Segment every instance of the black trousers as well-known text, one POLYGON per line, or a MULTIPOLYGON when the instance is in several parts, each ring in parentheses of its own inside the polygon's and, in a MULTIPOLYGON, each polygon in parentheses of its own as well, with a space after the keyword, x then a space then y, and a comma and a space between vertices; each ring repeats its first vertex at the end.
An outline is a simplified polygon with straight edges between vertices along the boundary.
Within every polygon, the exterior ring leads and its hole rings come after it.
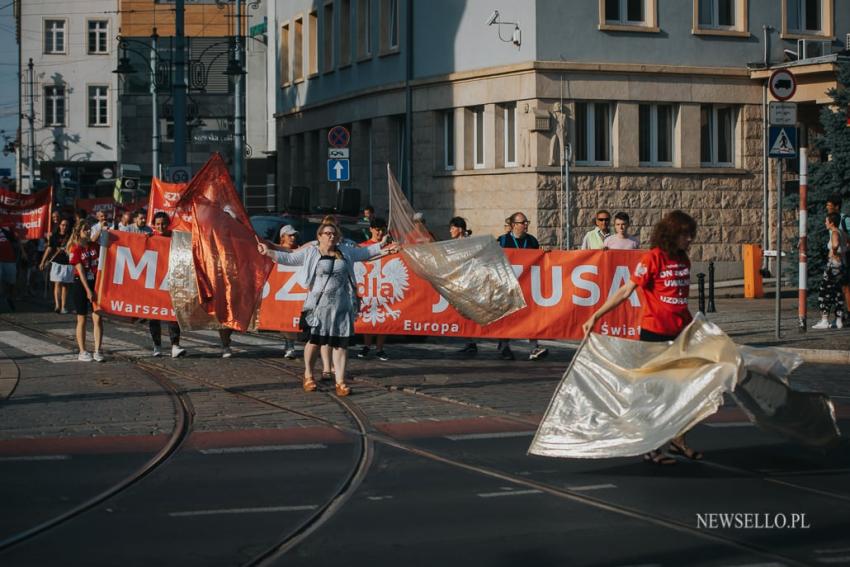
MULTIPOLYGON (((161 346, 161 321, 152 319, 149 319, 149 325, 150 335, 155 346, 161 346)), ((172 345, 178 345, 180 340, 180 326, 175 322, 168 322, 169 339, 172 345)))
POLYGON ((639 340, 641 341, 652 342, 663 342, 672 341, 677 338, 678 334, 674 335, 664 335, 656 333, 641 328, 639 340))

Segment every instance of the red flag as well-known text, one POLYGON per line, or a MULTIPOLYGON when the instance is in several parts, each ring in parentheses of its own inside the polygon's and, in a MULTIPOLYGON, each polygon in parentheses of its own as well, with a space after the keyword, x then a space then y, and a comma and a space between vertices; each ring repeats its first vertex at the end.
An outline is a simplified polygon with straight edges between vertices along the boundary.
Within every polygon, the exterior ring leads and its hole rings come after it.
POLYGON ((189 183, 168 183, 154 177, 152 181, 147 210, 147 224, 153 226, 153 218, 156 213, 161 212, 168 214, 171 220, 169 226, 170 230, 180 230, 190 232, 192 220, 189 214, 177 214, 176 207, 188 187, 189 183))
POLYGON ((206 311, 215 317, 225 327, 244 332, 248 329, 261 300, 262 290, 273 266, 273 260, 258 253, 256 235, 252 228, 239 222, 235 214, 201 195, 194 195, 191 212, 195 221, 192 228, 193 253, 200 300, 206 311))
POLYGON ((222 156, 216 152, 198 172, 192 179, 176 206, 178 214, 191 214, 193 200, 200 195, 217 205, 246 227, 251 228, 249 217, 234 186, 222 156))
POLYGON ((46 189, 32 195, 25 195, 6 190, 0 188, 0 227, 7 227, 13 230, 19 238, 36 240, 51 231, 52 187, 46 189))

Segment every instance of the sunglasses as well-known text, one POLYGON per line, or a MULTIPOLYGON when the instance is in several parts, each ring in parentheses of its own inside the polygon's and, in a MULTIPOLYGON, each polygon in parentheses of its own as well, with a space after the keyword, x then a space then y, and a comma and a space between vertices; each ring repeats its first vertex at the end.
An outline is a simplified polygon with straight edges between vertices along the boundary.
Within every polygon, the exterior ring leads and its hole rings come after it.
POLYGON ((610 222, 610 218, 596 218, 596 221, 601 222, 610 222))
POLYGON ((527 221, 515 221, 510 224, 519 225, 529 225, 529 221, 525 220, 527 221))
POLYGON ((328 231, 320 233, 320 235, 334 237, 338 236, 337 235, 335 232, 331 232, 328 231))

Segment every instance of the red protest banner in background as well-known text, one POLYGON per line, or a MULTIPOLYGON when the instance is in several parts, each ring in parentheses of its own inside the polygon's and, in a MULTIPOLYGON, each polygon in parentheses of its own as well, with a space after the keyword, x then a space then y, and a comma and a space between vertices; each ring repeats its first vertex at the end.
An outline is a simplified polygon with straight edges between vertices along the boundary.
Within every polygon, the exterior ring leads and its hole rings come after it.
POLYGON ((93 215, 99 211, 104 211, 109 218, 114 218, 117 204, 112 197, 101 197, 103 198, 79 199, 75 199, 75 209, 84 209, 89 215, 93 215))
MULTIPOLYGON (((482 327, 462 317, 423 280, 419 279, 399 256, 388 256, 373 262, 355 265, 358 290, 364 300, 361 315, 356 324, 357 333, 502 338, 580 339, 581 325, 609 296, 625 282, 644 251, 595 251, 545 252, 538 250, 504 250, 518 276, 528 307, 486 327, 482 327)), ((168 268, 168 239, 110 231, 110 243, 104 256, 99 284, 102 310, 118 315, 175 320, 164 279, 168 268)), ((264 287, 258 321, 259 329, 295 332, 306 290, 298 280, 299 268, 275 265, 264 287)), ((638 339, 639 333, 640 299, 635 295, 603 319, 595 329, 603 334, 638 339)))
POLYGON ((170 251, 170 238, 161 236, 150 236, 143 234, 108 230, 107 245, 101 248, 100 267, 97 282, 97 293, 100 310, 106 313, 131 317, 175 321, 176 317, 172 307, 171 298, 167 288, 168 259, 170 251))
POLYGON ((21 238, 29 240, 39 239, 50 231, 50 219, 52 204, 52 187, 32 195, 24 195, 9 191, 0 189, 0 226, 9 227, 21 238))
POLYGON ((147 208, 147 224, 152 226, 154 215, 158 212, 166 212, 171 219, 169 229, 174 230, 191 231, 192 218, 190 210, 177 214, 176 206, 181 199, 188 186, 188 183, 168 183, 157 178, 153 178, 147 208))

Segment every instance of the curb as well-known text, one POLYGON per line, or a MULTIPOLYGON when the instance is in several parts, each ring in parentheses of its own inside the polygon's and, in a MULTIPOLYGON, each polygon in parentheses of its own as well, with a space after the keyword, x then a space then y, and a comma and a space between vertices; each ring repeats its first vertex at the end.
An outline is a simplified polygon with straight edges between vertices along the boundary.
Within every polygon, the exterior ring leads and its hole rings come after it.
POLYGON ((837 350, 809 349, 782 347, 778 347, 801 356, 805 362, 814 363, 844 365, 850 365, 850 350, 837 350))
POLYGON ((0 350, 0 355, 3 355, 3 359, 0 362, 0 400, 4 400, 9 398, 15 389, 18 383, 20 375, 19 369, 15 363, 7 357, 0 350))

